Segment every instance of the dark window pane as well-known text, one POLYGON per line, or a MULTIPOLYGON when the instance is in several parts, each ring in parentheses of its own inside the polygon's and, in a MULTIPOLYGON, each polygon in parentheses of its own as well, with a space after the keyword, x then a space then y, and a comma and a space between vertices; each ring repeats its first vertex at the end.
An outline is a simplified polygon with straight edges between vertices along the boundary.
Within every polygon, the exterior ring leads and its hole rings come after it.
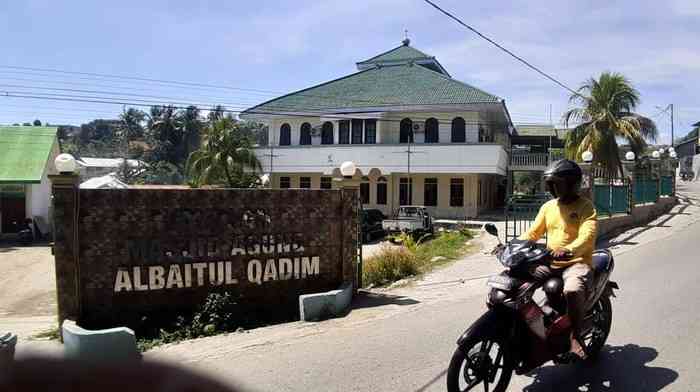
POLYGON ((357 119, 353 119, 352 122, 352 144, 362 144, 362 138, 363 120, 357 119))
POLYGON ((460 117, 456 117, 452 122, 451 142, 456 143, 462 143, 466 142, 466 133, 465 120, 460 117))
POLYGON ((425 121, 425 143, 439 143, 439 124, 437 119, 433 118, 430 118, 425 121))
POLYGON ((380 205, 386 205, 387 203, 387 183, 383 182, 380 182, 376 184, 376 192, 377 204, 380 205))
POLYGON ((330 177, 321 177, 320 186, 321 189, 332 189, 332 178, 330 177))
POLYGON ((291 184, 290 177, 280 177, 280 188, 284 189, 292 187, 291 186, 291 184))
POLYGON ((375 144, 376 142, 376 120, 374 119, 368 119, 366 120, 365 121, 365 144, 375 144))
POLYGON ((365 182, 364 182, 360 184, 360 195, 361 203, 364 204, 369 204, 370 202, 370 190, 369 183, 365 182))
POLYGON ((410 119, 406 118, 401 121, 400 126, 400 143, 406 143, 413 142, 413 124, 410 119))
POLYGON ((291 128, 289 124, 285 123, 280 128, 280 133, 279 144, 284 146, 285 145, 291 145, 291 128))
POLYGON ((322 127, 322 138, 321 143, 324 144, 333 144, 334 140, 333 129, 333 124, 330 122, 325 122, 322 127))
POLYGON ((339 122, 339 144, 349 144, 350 142, 350 122, 347 120, 343 120, 339 122))
POLYGON ((307 189, 311 188, 311 178, 309 177, 300 177, 300 188, 307 189))
POLYGON ((301 125, 300 132, 300 145, 311 145, 311 125, 308 123, 304 123, 301 125))
POLYGON ((438 196, 438 182, 437 178, 426 178, 424 184, 424 206, 437 206, 438 196))
POLYGON ((455 207, 462 207, 464 204, 464 179, 458 178, 452 178, 450 184, 450 206, 455 207))
POLYGON ((412 179, 404 178, 400 178, 399 197, 399 203, 401 206, 408 205, 412 205, 412 179))

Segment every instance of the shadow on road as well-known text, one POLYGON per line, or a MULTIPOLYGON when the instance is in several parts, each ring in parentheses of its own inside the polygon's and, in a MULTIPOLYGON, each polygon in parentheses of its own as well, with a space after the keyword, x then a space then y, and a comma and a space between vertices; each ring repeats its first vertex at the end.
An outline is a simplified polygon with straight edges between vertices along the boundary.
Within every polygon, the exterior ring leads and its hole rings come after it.
POLYGON ((655 224, 649 224, 642 227, 644 228, 623 238, 615 237, 603 240, 598 242, 597 246, 600 247, 608 248, 620 245, 636 245, 639 243, 630 241, 643 233, 655 228, 672 228, 673 226, 666 224, 678 215, 692 215, 684 211, 691 205, 689 204, 683 204, 677 211, 673 211, 665 214, 663 219, 655 224))
POLYGON ((624 346, 609 346, 600 354, 600 358, 595 364, 589 365, 548 366, 532 372, 527 376, 533 378, 532 384, 524 388, 523 392, 542 392, 555 390, 559 392, 578 391, 596 392, 609 391, 645 391, 654 392, 659 391, 677 379, 678 373, 668 368, 646 366, 657 357, 659 353, 653 348, 629 344, 624 346))
POLYGON ((399 306, 414 305, 420 303, 419 301, 406 297, 387 294, 364 291, 360 291, 353 299, 351 307, 352 310, 356 309, 369 308, 390 305, 401 305, 399 306))

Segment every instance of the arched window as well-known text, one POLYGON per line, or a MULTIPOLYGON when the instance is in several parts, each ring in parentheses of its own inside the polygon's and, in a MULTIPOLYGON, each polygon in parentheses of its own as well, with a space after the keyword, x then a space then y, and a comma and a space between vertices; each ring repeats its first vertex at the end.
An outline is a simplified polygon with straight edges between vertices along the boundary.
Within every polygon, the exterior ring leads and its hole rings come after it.
POLYGON ((322 137, 321 144, 333 144, 334 140, 333 128, 333 124, 330 122, 325 122, 322 126, 322 137))
POLYGON ((461 117, 457 117, 452 120, 451 135, 451 142, 456 143, 462 143, 466 142, 466 133, 465 120, 461 117))
POLYGON ((300 132, 300 140, 299 144, 302 145, 311 145, 311 125, 306 122, 301 125, 300 132))
POLYGON ((425 121, 425 143, 439 143, 439 124, 437 119, 433 118, 430 118, 425 121))
POLYGON ((282 146, 291 145, 291 128, 289 124, 288 123, 284 123, 280 128, 279 146, 280 145, 282 146))
POLYGON ((413 122, 408 118, 404 118, 400 123, 400 143, 406 143, 413 142, 413 122))

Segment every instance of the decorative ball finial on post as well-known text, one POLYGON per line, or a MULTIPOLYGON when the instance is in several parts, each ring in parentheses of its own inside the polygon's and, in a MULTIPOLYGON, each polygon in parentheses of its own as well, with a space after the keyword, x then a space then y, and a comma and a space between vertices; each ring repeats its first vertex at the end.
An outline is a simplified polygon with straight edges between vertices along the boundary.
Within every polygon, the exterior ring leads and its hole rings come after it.
POLYGON ((54 162, 56 170, 61 174, 74 174, 76 170, 76 162, 74 157, 70 154, 66 153, 62 153, 56 157, 54 162))
POLYGON ((352 161, 346 161, 341 164, 340 168, 341 174, 345 177, 353 177, 356 171, 356 164, 352 161))
POLYGON ((589 163, 593 161, 593 153, 589 150, 586 151, 582 153, 582 158, 584 162, 589 163))

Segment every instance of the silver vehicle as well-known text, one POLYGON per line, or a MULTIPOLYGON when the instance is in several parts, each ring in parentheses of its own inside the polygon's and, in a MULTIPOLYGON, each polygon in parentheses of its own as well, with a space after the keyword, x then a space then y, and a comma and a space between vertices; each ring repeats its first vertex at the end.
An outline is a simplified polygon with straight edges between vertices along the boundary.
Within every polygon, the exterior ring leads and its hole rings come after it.
POLYGON ((433 233, 434 229, 433 224, 433 219, 425 207, 421 206, 401 206, 393 219, 387 219, 382 222, 382 227, 386 232, 390 234, 402 232, 413 234, 433 233))

